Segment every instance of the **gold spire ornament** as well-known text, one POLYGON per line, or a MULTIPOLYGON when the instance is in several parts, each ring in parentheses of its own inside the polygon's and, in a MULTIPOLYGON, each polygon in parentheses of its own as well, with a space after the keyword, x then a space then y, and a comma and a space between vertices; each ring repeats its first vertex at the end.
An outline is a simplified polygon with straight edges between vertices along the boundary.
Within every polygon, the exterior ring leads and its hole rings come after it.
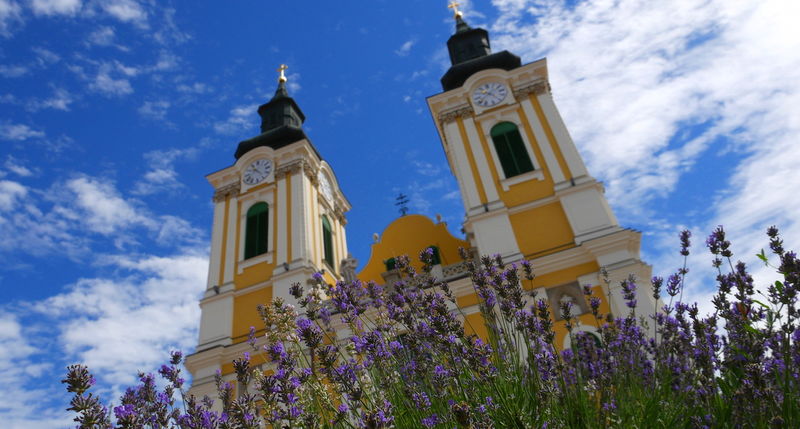
POLYGON ((459 10, 460 3, 456 2, 457 1, 452 1, 448 6, 448 8, 453 9, 454 13, 454 18, 458 19, 463 17, 463 13, 459 10))
POLYGON ((277 70, 279 73, 279 77, 278 81, 281 82, 286 82, 287 80, 286 75, 285 77, 285 72, 288 68, 288 66, 284 64, 281 64, 279 68, 277 70))

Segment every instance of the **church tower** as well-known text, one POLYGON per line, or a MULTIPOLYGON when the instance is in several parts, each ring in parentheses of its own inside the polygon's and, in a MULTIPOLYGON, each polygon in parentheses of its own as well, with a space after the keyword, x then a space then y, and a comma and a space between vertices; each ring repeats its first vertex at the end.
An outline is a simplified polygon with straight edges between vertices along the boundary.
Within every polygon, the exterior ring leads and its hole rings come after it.
POLYGON ((333 283, 341 278, 337 268, 340 261, 346 257, 345 214, 351 206, 340 190, 332 169, 322 158, 302 129, 305 116, 286 88, 285 66, 281 65, 277 91, 272 99, 257 109, 261 119, 261 134, 238 144, 234 164, 206 177, 214 189, 213 201, 214 209, 209 271, 206 291, 201 301, 201 321, 198 345, 195 353, 187 358, 186 364, 193 376, 191 392, 200 398, 204 395, 215 396, 214 375, 219 369, 224 375, 233 373, 231 362, 250 349, 247 340, 251 325, 262 335, 264 327, 256 310, 257 306, 278 297, 293 302, 288 290, 293 282, 306 282, 316 272, 322 272, 328 282, 333 283))
POLYGON ((617 282, 633 272, 640 283, 638 296, 641 312, 652 312, 654 305, 645 285, 649 284, 651 267, 639 259, 641 233, 620 227, 605 198, 603 185, 590 175, 552 99, 545 58, 522 66, 519 57, 507 51, 492 53, 488 32, 468 25, 455 3, 450 6, 455 9, 455 32, 447 42, 451 66, 441 79, 443 92, 427 99, 450 167, 459 185, 465 212, 464 231, 477 254, 500 254, 507 263, 524 259, 532 261, 537 273, 538 295, 549 299, 552 307, 556 307, 560 299, 569 299, 580 305, 583 301, 579 289, 584 285, 602 286, 614 315, 628 314, 617 282), (610 273, 612 290, 603 284, 599 271, 602 266, 610 273))

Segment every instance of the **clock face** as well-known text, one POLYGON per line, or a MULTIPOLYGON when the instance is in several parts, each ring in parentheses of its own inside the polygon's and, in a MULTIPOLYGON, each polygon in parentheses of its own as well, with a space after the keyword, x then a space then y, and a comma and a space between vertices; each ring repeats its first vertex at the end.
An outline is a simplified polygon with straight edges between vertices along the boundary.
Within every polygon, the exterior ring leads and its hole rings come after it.
POLYGON ((508 91, 506 87, 502 84, 497 82, 490 82, 480 86, 474 91, 472 96, 475 103, 480 106, 485 107, 491 107, 497 105, 506 98, 508 91))
POLYGON ((243 182, 249 185, 254 185, 260 183, 270 175, 272 171, 272 162, 268 159, 258 159, 248 166, 243 175, 243 182))
POLYGON ((328 201, 332 201, 332 189, 330 183, 325 175, 320 171, 319 179, 321 191, 324 196, 328 201))

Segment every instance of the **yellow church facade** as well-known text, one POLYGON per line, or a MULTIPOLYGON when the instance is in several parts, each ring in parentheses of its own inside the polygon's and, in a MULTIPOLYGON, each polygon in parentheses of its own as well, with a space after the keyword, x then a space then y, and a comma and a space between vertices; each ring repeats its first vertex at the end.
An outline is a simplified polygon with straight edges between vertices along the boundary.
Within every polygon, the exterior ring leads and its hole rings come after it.
MULTIPOLYGON (((507 263, 530 260, 537 278, 522 282, 530 292, 529 303, 544 298, 554 309, 565 300, 572 301, 582 330, 594 331, 594 320, 580 290, 590 284, 602 299, 601 310, 617 315, 627 314, 619 281, 633 273, 643 285, 649 281, 651 268, 639 258, 641 233, 620 227, 604 196, 602 185, 590 175, 552 99, 545 59, 522 65, 518 56, 506 51, 491 53, 487 31, 469 26, 456 12, 456 31, 447 43, 452 66, 441 79, 443 91, 427 99, 450 168, 457 180, 465 213, 463 240, 450 234, 445 224, 420 215, 401 216, 385 228, 372 245, 370 257, 358 274, 347 249, 345 213, 352 208, 337 182, 332 166, 325 162, 302 130, 304 114, 287 92, 282 68, 276 95, 257 110, 262 119, 261 134, 238 145, 235 164, 207 176, 214 190, 214 216, 207 289, 200 303, 202 316, 197 349, 185 362, 193 377, 192 394, 215 396, 214 375, 220 370, 226 379, 235 380, 231 361, 250 349, 247 340, 251 326, 264 330, 255 306, 279 297, 294 303, 288 289, 293 282, 306 283, 313 273, 322 272, 326 282, 361 280, 391 285, 399 277, 393 266, 394 257, 406 254, 414 260, 421 250, 434 247, 436 263, 431 273, 448 282, 456 298, 453 310, 464 317, 467 330, 486 337, 477 297, 458 251, 461 246, 475 255, 498 255, 507 263), (611 281, 605 283, 599 271, 605 268, 611 281)), ((555 314, 558 345, 570 346, 563 321, 555 314)), ((638 294, 639 307, 647 315, 657 304, 645 293, 638 294)), ((337 338, 348 339, 344 326, 337 338)))

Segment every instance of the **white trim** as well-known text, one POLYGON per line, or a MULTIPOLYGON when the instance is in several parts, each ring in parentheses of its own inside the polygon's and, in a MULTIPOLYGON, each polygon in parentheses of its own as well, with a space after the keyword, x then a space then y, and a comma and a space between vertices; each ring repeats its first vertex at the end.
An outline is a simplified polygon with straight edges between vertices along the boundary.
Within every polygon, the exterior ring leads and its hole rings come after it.
POLYGON ((560 115, 549 93, 537 95, 540 105, 542 106, 543 112, 551 128, 558 144, 570 170, 572 177, 578 177, 589 174, 586 167, 576 148, 560 115))
POLYGON ((303 244, 306 226, 303 221, 305 217, 305 206, 303 198, 303 188, 305 176, 302 171, 295 174, 291 174, 291 203, 292 227, 291 235, 292 245, 292 260, 303 259, 307 258, 307 250, 303 244))
POLYGON ((274 254, 273 238, 274 214, 275 208, 271 203, 273 200, 273 188, 269 187, 246 195, 240 200, 242 208, 239 221, 240 226, 239 237, 239 258, 237 266, 237 274, 241 274, 245 268, 255 265, 262 262, 272 263, 274 254), (247 231, 247 213, 254 205, 262 202, 267 204, 268 210, 267 252, 245 260, 245 251, 247 231))
POLYGON ((236 241, 236 228, 238 220, 237 217, 238 199, 234 198, 229 198, 228 217, 228 221, 226 243, 226 253, 223 270, 223 283, 233 282, 233 273, 235 261, 236 241))
POLYGON ((278 221, 276 227, 277 238, 276 261, 278 265, 282 264, 287 261, 287 234, 286 227, 287 223, 286 208, 287 193, 286 186, 286 178, 284 177, 277 181, 277 200, 275 209, 278 215, 278 221))
POLYGON ((212 239, 210 248, 209 263, 209 269, 207 283, 207 288, 211 288, 218 282, 221 262, 221 252, 222 248, 224 213, 225 201, 214 202, 214 208, 212 234, 212 239))
POLYGON ((566 180, 564 174, 559 165, 549 141, 529 98, 524 98, 521 103, 524 112, 527 117, 535 138, 542 153, 548 168, 555 183, 559 183, 566 180))
POLYGON ((471 166, 468 159, 465 146, 469 142, 463 142, 456 121, 453 121, 446 124, 444 129, 447 142, 453 153, 454 163, 464 167, 455 171, 460 184, 463 184, 461 194, 465 205, 465 209, 468 210, 473 207, 480 206, 481 204, 474 178, 472 174, 471 166))
POLYGON ((509 190, 511 186, 531 180, 544 180, 544 171, 540 169, 537 169, 515 176, 501 180, 501 185, 504 190, 507 191, 509 190))
POLYGON ((486 196, 488 202, 499 200, 498 192, 489 168, 488 162, 485 158, 484 152, 480 138, 475 125, 474 118, 470 117, 463 120, 466 133, 473 155, 486 196))

